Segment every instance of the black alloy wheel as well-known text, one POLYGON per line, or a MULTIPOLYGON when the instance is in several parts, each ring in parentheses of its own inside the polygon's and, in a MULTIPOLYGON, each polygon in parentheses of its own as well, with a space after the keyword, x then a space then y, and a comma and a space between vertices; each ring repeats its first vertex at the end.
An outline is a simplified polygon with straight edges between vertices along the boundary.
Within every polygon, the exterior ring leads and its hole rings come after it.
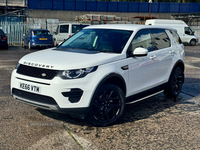
POLYGON ((110 84, 105 84, 107 85, 104 85, 98 90, 94 96, 90 107, 90 111, 88 117, 89 120, 93 125, 98 126, 106 126, 112 124, 118 120, 123 113, 125 106, 125 99, 124 94, 120 88, 118 86, 110 84))
POLYGON ((173 98, 177 97, 180 94, 184 80, 184 75, 182 69, 179 67, 178 67, 175 69, 174 70, 171 75, 167 86, 164 92, 166 96, 173 98))

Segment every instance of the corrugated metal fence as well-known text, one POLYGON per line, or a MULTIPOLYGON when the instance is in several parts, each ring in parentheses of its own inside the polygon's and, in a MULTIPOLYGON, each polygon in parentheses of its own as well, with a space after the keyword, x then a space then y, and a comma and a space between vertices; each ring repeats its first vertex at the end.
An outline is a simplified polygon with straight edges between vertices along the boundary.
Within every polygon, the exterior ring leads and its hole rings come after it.
POLYGON ((26 30, 27 25, 23 23, 1 23, 0 26, 1 29, 7 34, 8 42, 9 45, 21 45, 22 39, 23 39, 23 35, 25 32, 25 28, 26 30))
POLYGON ((8 40, 8 44, 11 45, 21 45, 22 43, 23 37, 26 32, 28 28, 35 29, 48 29, 53 35, 53 32, 57 26, 57 24, 49 23, 45 24, 39 23, 25 23, 19 22, 21 23, 12 22, 14 23, 8 22, 2 22, 4 23, 0 23, 0 29, 1 29, 6 33, 8 40))

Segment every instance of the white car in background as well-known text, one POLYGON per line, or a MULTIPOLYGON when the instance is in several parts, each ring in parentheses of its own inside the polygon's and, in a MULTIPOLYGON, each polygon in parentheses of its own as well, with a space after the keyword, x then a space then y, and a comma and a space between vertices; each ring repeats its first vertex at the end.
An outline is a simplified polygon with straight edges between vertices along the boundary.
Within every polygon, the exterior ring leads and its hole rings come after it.
POLYGON ((53 36, 54 38, 54 44, 55 46, 62 42, 70 37, 75 33, 81 30, 83 29, 81 28, 83 28, 90 25, 91 24, 87 24, 73 23, 61 23, 63 24, 59 24, 57 27, 56 32, 55 31, 53 36))
POLYGON ((165 27, 138 25, 119 24, 117 25, 104 25, 88 26, 74 35, 57 47, 32 53, 25 56, 19 60, 19 63, 12 73, 11 80, 11 91, 12 95, 16 100, 38 107, 54 111, 64 112, 69 114, 88 118, 94 126, 106 126, 115 123, 120 118, 124 111, 126 104, 134 103, 159 93, 163 92, 169 97, 177 97, 181 91, 184 80, 184 47, 178 35, 174 29, 165 27))
POLYGON ((150 20, 146 20, 145 25, 149 25, 164 26, 173 28, 177 30, 177 32, 179 35, 183 43, 186 43, 192 45, 190 46, 195 46, 198 41, 198 37, 192 30, 184 21, 180 20, 175 20, 159 19, 148 19, 150 20))

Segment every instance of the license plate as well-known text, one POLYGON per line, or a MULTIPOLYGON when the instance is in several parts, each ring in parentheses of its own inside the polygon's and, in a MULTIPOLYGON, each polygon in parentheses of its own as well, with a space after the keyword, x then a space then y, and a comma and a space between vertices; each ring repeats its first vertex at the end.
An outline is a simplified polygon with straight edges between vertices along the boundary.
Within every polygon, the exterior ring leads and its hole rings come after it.
POLYGON ((47 38, 39 38, 39 40, 47 40, 47 38))
POLYGON ((41 88, 37 86, 32 85, 24 83, 20 83, 19 86, 19 88, 24 90, 36 93, 40 93, 41 92, 41 88))

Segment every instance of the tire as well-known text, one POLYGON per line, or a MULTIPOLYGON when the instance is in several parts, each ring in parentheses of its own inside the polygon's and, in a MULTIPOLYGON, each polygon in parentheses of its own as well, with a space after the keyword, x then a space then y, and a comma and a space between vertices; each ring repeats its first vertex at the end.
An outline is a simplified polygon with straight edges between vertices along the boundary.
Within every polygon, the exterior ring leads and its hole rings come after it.
POLYGON ((164 93, 167 97, 174 98, 175 98, 180 94, 184 80, 184 75, 182 69, 179 67, 178 67, 174 69, 171 75, 166 88, 165 87, 164 93))
POLYGON ((31 50, 32 48, 30 42, 28 42, 28 49, 31 50))
POLYGON ((26 46, 24 45, 24 41, 22 41, 22 46, 25 50, 26 46))
POLYGON ((190 46, 195 46, 196 44, 196 40, 192 39, 190 42, 190 46))
POLYGON ((116 122, 120 117, 123 113, 125 106, 125 98, 124 94, 120 88, 118 86, 110 84, 107 84, 100 87, 100 89, 96 91, 94 95, 90 106, 90 110, 88 116, 87 116, 89 120, 93 125, 98 126, 107 126, 112 124, 116 122))

